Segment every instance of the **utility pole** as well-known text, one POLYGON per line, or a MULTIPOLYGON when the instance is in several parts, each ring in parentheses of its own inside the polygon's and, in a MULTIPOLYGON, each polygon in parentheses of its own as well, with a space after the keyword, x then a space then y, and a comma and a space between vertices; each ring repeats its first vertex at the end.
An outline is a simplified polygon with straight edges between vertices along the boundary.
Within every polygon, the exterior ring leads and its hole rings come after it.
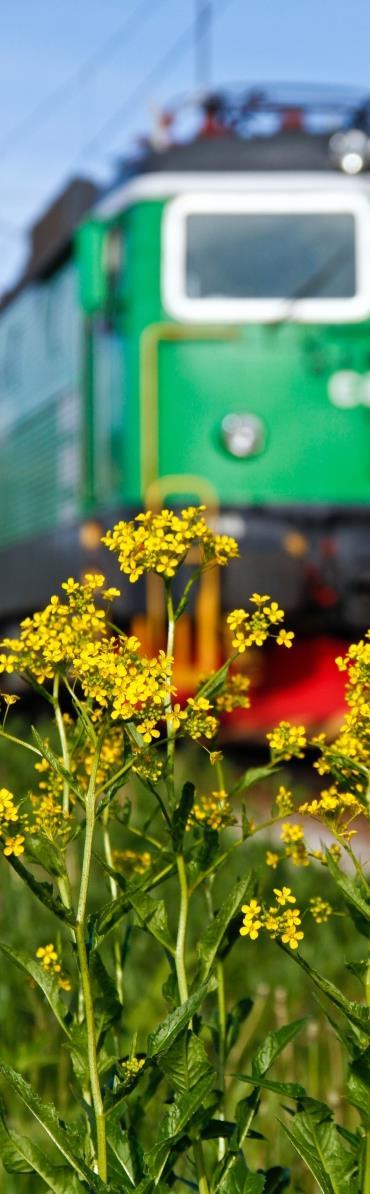
POLYGON ((212 0, 195 0, 195 26, 194 49, 195 73, 195 86, 197 90, 209 90, 211 83, 211 38, 212 16, 212 0))

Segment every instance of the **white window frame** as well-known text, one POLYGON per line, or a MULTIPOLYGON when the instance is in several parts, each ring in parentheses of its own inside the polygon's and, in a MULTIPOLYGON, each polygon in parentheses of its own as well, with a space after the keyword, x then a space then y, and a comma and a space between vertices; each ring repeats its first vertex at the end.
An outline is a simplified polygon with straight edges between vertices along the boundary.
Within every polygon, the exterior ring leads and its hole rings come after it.
POLYGON ((252 322, 267 323, 279 320, 307 323, 335 323, 354 322, 370 319, 370 200, 364 192, 343 193, 334 189, 326 192, 306 192, 258 191, 230 194, 209 192, 184 194, 173 199, 166 206, 163 217, 162 236, 162 300, 167 313, 177 320, 196 323, 247 323, 252 322), (312 213, 348 213, 355 217, 355 264, 356 294, 349 298, 293 299, 196 298, 186 295, 186 221, 189 214, 212 213, 312 213))

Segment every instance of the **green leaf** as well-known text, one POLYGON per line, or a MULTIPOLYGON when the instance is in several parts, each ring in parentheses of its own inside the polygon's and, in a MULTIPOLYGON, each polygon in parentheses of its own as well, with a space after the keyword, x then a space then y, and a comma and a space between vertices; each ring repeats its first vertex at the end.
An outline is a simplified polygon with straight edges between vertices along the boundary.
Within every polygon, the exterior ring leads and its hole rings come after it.
POLYGON ((74 924, 74 916, 73 912, 66 908, 60 899, 53 894, 53 889, 51 884, 45 882, 41 882, 36 879, 30 870, 25 867, 18 857, 12 855, 7 858, 7 861, 30 889, 40 902, 56 915, 59 919, 70 924, 74 924))
POLYGON ((94 1006, 98 1039, 101 1044, 102 1039, 110 1027, 115 1023, 120 1020, 122 1012, 122 1006, 118 997, 115 985, 104 964, 99 954, 96 951, 91 958, 91 972, 93 983, 94 997, 94 1006))
POLYGON ((357 1059, 350 1065, 347 1086, 347 1092, 350 1103, 358 1109, 366 1128, 370 1128, 370 1049, 368 1049, 357 1059))
POLYGON ((229 795, 233 796, 242 791, 246 790, 256 783, 274 774, 279 769, 275 766, 271 764, 260 767, 247 769, 230 791, 229 795))
POLYGON ((294 1147, 310 1169, 321 1191, 325 1194, 342 1194, 346 1191, 351 1191, 351 1194, 359 1194, 358 1160, 343 1142, 331 1117, 330 1109, 326 1107, 326 1114, 321 1110, 314 1108, 313 1112, 302 1112, 295 1116, 289 1127, 282 1125, 286 1134, 294 1147))
POLYGON ((261 1173, 253 1173, 248 1170, 244 1158, 241 1154, 237 1154, 233 1159, 225 1174, 218 1183, 216 1187, 218 1194, 261 1194, 265 1189, 265 1176, 261 1173))
POLYGON ((69 1035, 69 1031, 65 1021, 66 1011, 63 1001, 60 996, 60 990, 57 978, 45 969, 36 958, 22 950, 16 951, 6 944, 0 942, 0 949, 4 955, 20 969, 29 974, 39 986, 45 995, 59 1023, 65 1032, 69 1035))
POLYGON ((155 872, 147 872, 140 882, 126 883, 126 893, 114 900, 109 900, 98 912, 89 916, 88 921, 89 947, 91 952, 100 946, 109 932, 115 927, 130 910, 132 906, 132 897, 152 890, 157 886, 175 870, 175 863, 169 863, 155 872))
POLYGON ((74 777, 63 765, 60 759, 43 739, 39 734, 35 727, 32 726, 32 735, 41 754, 47 761, 53 770, 60 778, 67 780, 71 789, 81 802, 84 803, 84 795, 74 777))
POLYGON ((268 1034, 265 1039, 258 1048, 252 1059, 252 1075, 256 1078, 262 1078, 282 1051, 296 1036, 303 1028, 307 1022, 307 1017, 303 1017, 268 1034))
POLYGON ((154 899, 146 892, 129 893, 128 899, 136 914, 140 924, 148 932, 166 949, 173 954, 174 948, 170 935, 168 925, 166 907, 163 899, 154 899))
POLYGON ((215 917, 210 923, 204 935, 198 945, 198 951, 200 958, 199 978, 204 982, 209 974, 226 931, 231 921, 240 911, 241 905, 255 889, 255 878, 250 874, 242 879, 237 881, 224 901, 215 917))
MULTIPOLYGON (((294 959, 300 966, 310 977, 313 982, 331 1001, 346 1017, 351 1025, 355 1025, 361 1029, 366 1036, 370 1036, 370 1019, 369 1010, 361 1004, 347 999, 337 987, 318 972, 310 965, 298 950, 294 955, 294 959)), ((288 956, 292 956, 291 951, 279 941, 279 946, 288 956)))
POLYGON ((253 1006, 253 1001, 248 997, 244 997, 237 1002, 227 1015, 226 1030, 226 1054, 228 1054, 238 1039, 241 1026, 249 1016, 253 1006))
POLYGON ((173 813, 172 829, 173 847, 176 854, 182 851, 183 840, 189 816, 192 810, 194 802, 195 787, 192 783, 186 782, 183 787, 179 804, 173 813))
POLYGON ((206 1074, 211 1072, 211 1067, 206 1054, 203 1043, 195 1034, 184 1030, 177 1038, 171 1048, 159 1057, 160 1068, 171 1081, 176 1089, 184 1093, 189 1090, 206 1074))
POLYGON ((154 1058, 168 1050, 189 1022, 208 994, 215 989, 215 980, 210 980, 200 985, 197 991, 192 994, 189 998, 166 1017, 154 1032, 149 1035, 148 1039, 147 1054, 149 1058, 154 1058))
POLYGON ((22 1100, 36 1118, 59 1151, 72 1168, 76 1171, 80 1179, 84 1177, 88 1179, 93 1194, 101 1194, 102 1184, 77 1153, 76 1147, 80 1139, 79 1126, 73 1127, 60 1120, 53 1104, 43 1102, 21 1075, 14 1071, 10 1066, 0 1063, 0 1074, 14 1091, 22 1100))
POLYGON ((159 1179, 163 1170, 172 1147, 179 1139, 192 1120, 199 1108, 203 1106, 205 1098, 211 1091, 214 1081, 214 1075, 212 1071, 204 1077, 186 1094, 176 1095, 175 1099, 168 1109, 162 1121, 157 1141, 155 1145, 145 1157, 149 1172, 155 1181, 159 1179))
POLYGON ((0 1154, 5 1170, 10 1173, 35 1173, 46 1182, 53 1194, 86 1194, 86 1185, 81 1183, 76 1175, 70 1168, 65 1166, 59 1167, 52 1164, 39 1147, 29 1139, 6 1127, 1 1115, 0 1118, 0 1154))
POLYGON ((57 845, 49 839, 39 834, 33 834, 27 837, 27 856, 40 865, 48 872, 57 877, 65 876, 65 865, 63 855, 61 851, 57 845))
POLYGON ((306 1091, 304 1087, 297 1083, 293 1082, 282 1082, 270 1080, 263 1078, 257 1078, 252 1075, 237 1074, 238 1081, 244 1082, 262 1089, 266 1089, 283 1095, 283 1096, 298 1100, 306 1096, 306 1091))
POLYGON ((329 871, 346 900, 348 904, 353 906, 359 912, 360 912, 367 922, 370 923, 370 894, 365 880, 361 881, 359 877, 354 878, 344 873, 328 849, 325 853, 327 866, 329 871))
POLYGON ((139 1182, 142 1176, 142 1168, 137 1141, 132 1130, 124 1130, 121 1125, 120 1120, 120 1115, 111 1115, 107 1120, 106 1128, 108 1144, 122 1168, 127 1179, 127 1186, 136 1189, 139 1182))

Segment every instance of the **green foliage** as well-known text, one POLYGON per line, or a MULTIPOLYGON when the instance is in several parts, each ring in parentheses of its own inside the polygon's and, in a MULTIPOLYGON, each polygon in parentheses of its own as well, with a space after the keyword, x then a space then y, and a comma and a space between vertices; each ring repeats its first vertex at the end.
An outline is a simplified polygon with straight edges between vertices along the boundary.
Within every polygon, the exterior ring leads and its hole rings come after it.
MULTIPOLYGON (((304 804, 276 780, 276 772, 291 757, 302 758, 304 729, 283 722, 270 736, 271 758, 258 766, 229 767, 213 743, 220 711, 245 703, 245 677, 234 671, 237 655, 271 636, 284 646, 279 607, 266 596, 253 595, 251 611, 236 610, 228 619, 233 651, 180 708, 173 681, 175 626, 202 571, 235 555, 237 545, 207 528, 201 511, 188 510, 178 517, 167 511, 116 528, 106 542, 132 580, 151 568, 164 577, 168 628, 167 649, 149 660, 109 619, 112 596, 99 575, 69 582, 41 615, 24 623, 18 640, 4 643, 8 672, 19 668, 49 708, 50 723, 25 734, 24 769, 17 767, 15 784, 0 790, 0 840, 9 877, 5 892, 8 939, 0 944, 7 980, 0 994, 11 1022, 12 1040, 4 1033, 0 1073, 7 1104, 0 1120, 0 1154, 11 1194, 127 1194, 167 1194, 183 1185, 202 1194, 297 1194, 370 1194, 370 967, 356 946, 348 911, 361 935, 369 936, 370 892, 366 872, 353 850, 352 825, 367 805, 367 643, 352 649, 345 666, 356 668, 347 722, 334 747, 320 743, 324 774, 331 770, 332 785, 304 804), (301 820, 304 815, 320 818, 334 839, 325 854, 302 838, 301 820), (198 551, 196 569, 186 579, 183 595, 172 588, 172 575, 183 567, 190 545, 198 551), (342 1115, 335 1118, 325 1071, 338 1076, 342 1115), (321 1011, 313 1025, 305 1013, 310 988, 314 988, 321 1011), (343 940, 351 947, 344 981, 338 963, 343 940), (280 821, 284 826, 271 842, 265 871, 266 831, 280 821), (292 892, 291 863, 303 866, 292 892), (197 754, 188 780, 189 740, 197 754), (313 860, 323 866, 319 897, 313 860), (352 709, 360 706, 359 739, 352 709), (12 1006, 13 983, 22 1012, 12 1006), (346 857, 338 863, 338 840, 346 857), (309 915, 316 923, 312 943, 309 915)), ((0 728, 0 750, 22 748, 22 733, 11 736, 0 728)))

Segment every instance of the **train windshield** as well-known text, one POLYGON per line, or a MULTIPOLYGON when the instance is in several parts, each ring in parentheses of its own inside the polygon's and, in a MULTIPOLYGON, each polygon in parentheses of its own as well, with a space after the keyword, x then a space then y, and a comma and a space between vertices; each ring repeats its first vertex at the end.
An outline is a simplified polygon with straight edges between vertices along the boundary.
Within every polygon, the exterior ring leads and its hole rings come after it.
POLYGON ((257 212, 253 211, 201 212, 187 213, 185 240, 185 291, 188 299, 289 299, 351 299, 356 292, 355 249, 355 219, 353 213, 344 211, 257 212))

